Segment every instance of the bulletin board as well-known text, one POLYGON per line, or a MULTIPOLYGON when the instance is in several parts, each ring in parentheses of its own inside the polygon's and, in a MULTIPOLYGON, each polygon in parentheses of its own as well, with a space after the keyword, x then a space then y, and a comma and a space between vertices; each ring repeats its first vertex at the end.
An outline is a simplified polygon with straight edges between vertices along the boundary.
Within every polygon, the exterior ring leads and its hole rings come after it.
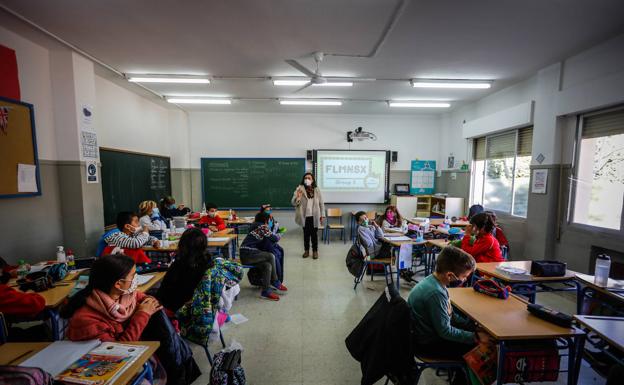
POLYGON ((430 160, 412 160, 411 165, 410 194, 415 195, 430 195, 434 193, 435 181, 436 161, 430 160))
POLYGON ((34 114, 33 105, 12 99, 0 97, 0 198, 9 198, 41 195, 40 172, 37 151, 34 114))

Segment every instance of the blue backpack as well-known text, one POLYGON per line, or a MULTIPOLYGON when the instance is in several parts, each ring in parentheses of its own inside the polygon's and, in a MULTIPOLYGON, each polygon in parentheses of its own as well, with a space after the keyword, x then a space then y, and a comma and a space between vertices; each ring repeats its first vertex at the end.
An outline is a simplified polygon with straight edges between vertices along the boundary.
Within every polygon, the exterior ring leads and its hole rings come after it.
POLYGON ((105 239, 112 234, 121 231, 117 228, 114 228, 103 234, 98 243, 98 246, 96 252, 96 257, 100 257, 107 245, 105 239))

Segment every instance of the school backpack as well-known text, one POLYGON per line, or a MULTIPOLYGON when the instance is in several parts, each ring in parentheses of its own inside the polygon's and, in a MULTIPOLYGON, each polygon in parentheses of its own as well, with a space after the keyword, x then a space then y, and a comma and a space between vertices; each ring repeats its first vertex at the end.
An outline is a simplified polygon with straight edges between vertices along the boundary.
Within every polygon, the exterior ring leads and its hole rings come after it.
POLYGON ((244 370, 241 365, 241 350, 237 349, 238 350, 226 351, 222 350, 214 355, 213 359, 213 363, 210 375, 210 381, 209 385, 246 385, 246 380, 244 370))
POLYGON ((247 276, 251 285, 254 286, 262 287, 264 286, 263 279, 264 281, 263 276, 261 270, 255 267, 253 267, 248 271, 247 276))
POLYGON ((40 368, 5 365, 0 365, 0 384, 23 385, 54 385, 55 381, 51 375, 40 368))
POLYGON ((354 277, 359 278, 365 265, 364 261, 365 255, 363 248, 360 244, 356 242, 352 245, 347 254, 345 262, 348 270, 354 277))

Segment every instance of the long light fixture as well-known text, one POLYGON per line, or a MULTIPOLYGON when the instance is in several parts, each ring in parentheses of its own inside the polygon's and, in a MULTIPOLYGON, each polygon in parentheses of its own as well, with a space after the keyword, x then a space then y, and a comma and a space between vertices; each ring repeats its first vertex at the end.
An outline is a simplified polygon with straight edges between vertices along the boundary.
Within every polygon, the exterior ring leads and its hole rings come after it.
MULTIPOLYGON (((275 79, 272 83, 276 86, 301 86, 306 84, 310 81, 305 79, 298 80, 300 79, 275 79)), ((313 84, 313 86, 319 86, 340 87, 348 87, 353 86, 353 82, 326 82, 328 83, 313 84)))
POLYGON ((446 108, 450 107, 450 103, 442 102, 428 102, 406 101, 389 101, 388 103, 389 107, 393 107, 416 108, 446 108))
POLYGON ((168 98, 166 102, 177 104, 202 104, 225 105, 229 105, 232 103, 230 99, 222 99, 188 98, 168 98))
POLYGON ((463 89, 489 89, 491 86, 491 82, 485 81, 464 80, 442 79, 412 79, 410 84, 414 87, 419 88, 440 88, 463 89))
POLYGON ((324 100, 280 100, 280 105, 294 105, 317 106, 342 106, 342 101, 324 100))
POLYGON ((209 78, 189 77, 177 77, 161 76, 157 77, 135 76, 128 77, 128 81, 138 83, 167 83, 190 84, 209 84, 210 82, 209 78))

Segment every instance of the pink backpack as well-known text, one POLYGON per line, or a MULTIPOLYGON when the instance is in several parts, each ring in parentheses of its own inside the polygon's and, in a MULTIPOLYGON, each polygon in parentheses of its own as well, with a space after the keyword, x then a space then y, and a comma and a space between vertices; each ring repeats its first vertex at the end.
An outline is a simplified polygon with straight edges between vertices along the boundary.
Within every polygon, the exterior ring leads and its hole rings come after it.
POLYGON ((53 378, 50 374, 39 368, 15 366, 9 365, 0 365, 0 384, 23 385, 53 385, 55 382, 53 378))

